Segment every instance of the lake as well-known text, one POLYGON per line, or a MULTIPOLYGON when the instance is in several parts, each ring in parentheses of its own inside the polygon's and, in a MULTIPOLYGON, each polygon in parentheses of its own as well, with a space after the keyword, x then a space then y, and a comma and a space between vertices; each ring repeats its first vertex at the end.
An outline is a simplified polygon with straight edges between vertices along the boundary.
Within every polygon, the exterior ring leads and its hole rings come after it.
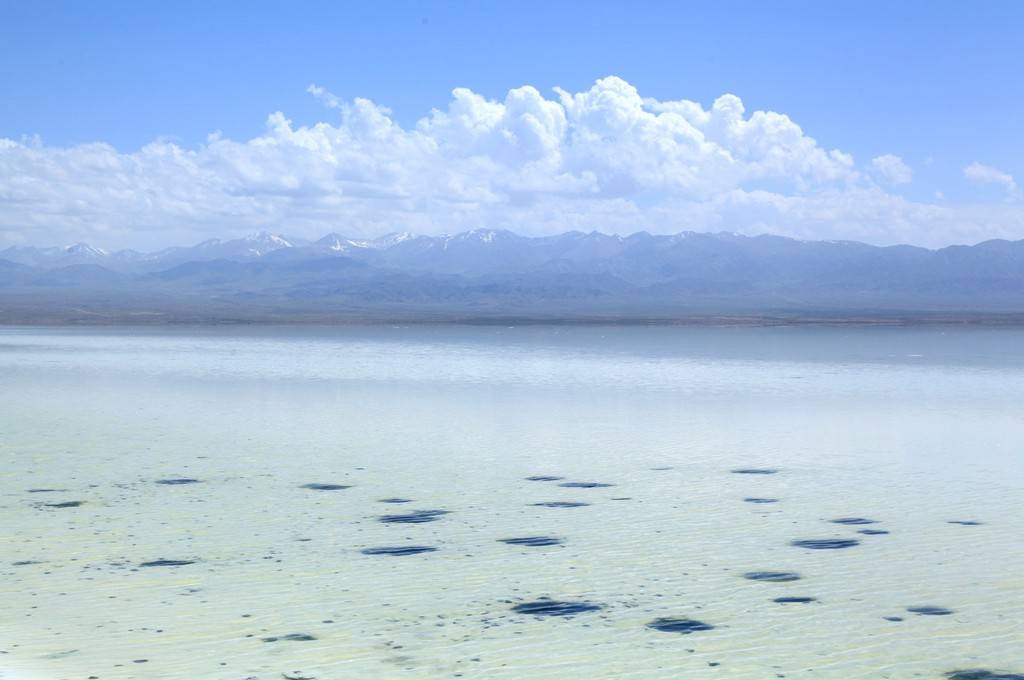
POLYGON ((22 680, 153 678, 225 679, 332 678, 945 678, 970 668, 1024 674, 1024 330, 983 328, 422 326, 417 327, 0 329, 0 524, 3 528, 0 678, 22 680))

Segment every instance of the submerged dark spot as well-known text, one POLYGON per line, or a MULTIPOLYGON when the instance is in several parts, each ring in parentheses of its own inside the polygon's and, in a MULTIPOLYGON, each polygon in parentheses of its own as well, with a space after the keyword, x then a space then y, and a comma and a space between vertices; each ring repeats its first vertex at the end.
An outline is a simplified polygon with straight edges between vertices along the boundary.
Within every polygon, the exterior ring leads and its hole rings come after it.
POLYGON ((350 488, 350 485, 346 485, 325 483, 309 483, 304 485, 300 488, 322 491, 329 491, 342 490, 350 488))
POLYGON ((201 480, 191 478, 169 478, 155 481, 156 484, 167 485, 183 485, 197 483, 201 480))
POLYGON ((857 517, 850 517, 846 518, 842 518, 830 520, 831 523, 845 525, 864 525, 877 523, 877 521, 869 519, 857 517))
POLYGON ((808 603, 815 602, 816 598, 812 597, 792 596, 787 596, 785 597, 780 597, 773 600, 776 603, 784 604, 791 603, 808 603))
POLYGON ((512 545, 520 545, 534 547, 557 545, 562 543, 561 539, 553 537, 539 536, 527 537, 499 539, 500 542, 512 545))
POLYGON ((831 538, 829 539, 807 539, 795 540, 791 542, 792 546, 809 549, 822 550, 830 550, 847 548, 859 545, 859 541, 855 539, 839 539, 831 538))
POLYGON ((144 562, 139 565, 141 567, 152 567, 175 566, 181 566, 193 564, 193 560, 158 559, 153 561, 144 562))
POLYGON ((21 561, 16 561, 11 563, 12 566, 25 566, 37 564, 41 564, 41 561, 33 560, 23 560, 21 561))
POLYGON ((655 619, 655 620, 647 624, 647 627, 658 631, 684 634, 712 630, 715 626, 700 621, 686 618, 668 617, 655 619))
POLYGON ((1024 674, 998 671, 992 671, 981 669, 971 669, 967 670, 959 670, 946 673, 947 680, 1024 680, 1024 674))
POLYGON ((50 503, 46 503, 40 504, 44 507, 59 508, 67 508, 78 507, 84 504, 86 501, 66 501, 64 502, 50 503))
POLYGON ((564 477, 558 476, 538 475, 530 476, 524 479, 530 481, 558 481, 564 479, 564 477))
POLYGON ((613 484, 593 482, 565 482, 557 485, 561 487, 572 488, 602 488, 615 486, 613 484))
POLYGON ((800 579, 799 573, 791 572, 767 571, 758 571, 756 572, 749 572, 744 574, 744 578, 751 580, 773 582, 792 582, 800 579))
POLYGON ((982 522, 973 520, 953 520, 946 523, 966 526, 979 526, 983 524, 982 522))
POLYGON ((946 608, 933 606, 918 606, 916 607, 908 607, 907 611, 918 615, 927 616, 941 616, 950 615, 954 613, 952 610, 946 608))
POLYGON ((770 468, 739 468, 731 470, 731 473, 736 474, 763 475, 776 474, 779 470, 770 468))
POLYGON ((552 501, 550 502, 540 502, 531 504, 534 506, 540 507, 563 508, 570 508, 588 506, 590 503, 579 502, 557 501, 552 501))
POLYGON ((887 616, 882 618, 887 621, 894 622, 900 622, 904 620, 902 617, 896 616, 887 616))
POLYGON ((775 503, 779 501, 774 498, 744 498, 744 502, 759 504, 766 504, 775 503))
POLYGON ((517 613, 538 616, 568 616, 600 610, 602 606, 585 601, 575 602, 559 601, 543 599, 538 601, 522 603, 513 607, 513 611, 517 613))
POLYGON ((380 522, 392 524, 413 524, 433 522, 439 519, 444 515, 449 514, 449 511, 441 510, 421 510, 406 514, 383 515, 378 518, 380 522))
POLYGON ((33 488, 27 490, 27 493, 43 493, 62 492, 67 490, 65 489, 43 488, 33 488))
POLYGON ((411 499, 399 498, 389 498, 381 499, 377 502, 385 503, 394 504, 399 504, 411 502, 411 499))
POLYGON ((890 532, 886 530, 872 529, 860 529, 857 533, 864 535, 886 535, 890 533, 890 532))
POLYGON ((421 546, 401 546, 397 547, 387 547, 367 548, 360 551, 365 555, 380 555, 401 556, 412 555, 436 551, 437 547, 421 546))
POLYGON ((294 633, 286 635, 273 637, 268 637, 261 639, 265 642, 288 641, 313 641, 317 639, 315 636, 303 633, 294 633))

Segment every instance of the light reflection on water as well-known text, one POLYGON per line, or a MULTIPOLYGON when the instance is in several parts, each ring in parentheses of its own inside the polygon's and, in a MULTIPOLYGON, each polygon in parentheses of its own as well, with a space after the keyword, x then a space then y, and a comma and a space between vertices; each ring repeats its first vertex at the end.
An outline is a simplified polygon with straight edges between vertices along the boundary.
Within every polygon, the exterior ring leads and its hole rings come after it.
POLYGON ((937 678, 960 667, 1020 670, 1019 647, 1024 617, 1024 518, 1018 509, 1024 499, 1024 333, 1013 330, 754 328, 420 328, 95 330, 0 330, 0 513, 4 534, 0 668, 44 678, 239 678, 522 677, 692 677, 937 678), (512 607, 546 598, 601 606, 566 618, 516 614, 512 607), (714 626, 684 635, 650 629, 652 620, 687 618, 714 626), (860 545, 835 551, 791 547, 796 539, 854 538, 860 545), (381 523, 379 516, 446 510, 424 522, 381 523), (860 535, 862 527, 829 521, 869 517, 890 534, 860 535), (751 572, 793 572, 801 578, 779 582, 743 578, 751 572), (501 542, 516 537, 558 537, 561 543, 534 546, 501 542), (950 608, 948 616, 915 616, 908 607, 950 608), (437 547, 396 557, 374 548, 437 547), (775 475, 732 474, 732 468, 778 468, 775 475), (195 561, 189 565, 138 567, 160 559, 195 561), (561 487, 563 481, 609 483, 610 487, 561 487), (311 482, 351 487, 335 490, 301 488, 311 482), (814 597, 814 603, 776 603, 783 597, 814 597), (162 485, 155 481, 184 477, 199 483, 162 485), (526 481, 537 474, 564 477, 562 481, 526 481), (79 499, 80 507, 45 506, 79 499))

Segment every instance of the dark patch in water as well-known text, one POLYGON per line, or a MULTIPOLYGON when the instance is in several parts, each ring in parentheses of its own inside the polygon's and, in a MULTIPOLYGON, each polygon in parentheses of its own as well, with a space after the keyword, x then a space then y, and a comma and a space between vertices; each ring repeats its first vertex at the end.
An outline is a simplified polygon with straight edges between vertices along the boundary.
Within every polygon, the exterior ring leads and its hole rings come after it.
POLYGON ((605 488, 614 486, 613 484, 592 482, 565 482, 557 485, 561 487, 572 488, 605 488))
POLYGON ((778 502, 778 499, 772 498, 744 498, 744 502, 759 504, 767 504, 774 503, 778 502))
POLYGON ((863 535, 886 535, 890 533, 890 532, 886 530, 872 529, 863 529, 856 532, 863 535))
POLYGON ((558 481, 564 479, 564 477, 558 476, 538 475, 530 476, 524 479, 530 481, 558 481))
POLYGON ((791 572, 761 571, 749 572, 744 574, 744 578, 757 581, 776 582, 792 582, 800 579, 799 573, 791 572))
POLYGON ((557 501, 552 501, 550 502, 539 502, 531 505, 539 507, 564 508, 570 508, 588 506, 590 503, 579 502, 557 501))
POLYGON ((816 598, 811 597, 791 596, 783 597, 775 598, 773 601, 780 604, 797 603, 809 603, 817 601, 816 598))
POLYGON ((830 550, 847 548, 859 545, 859 541, 855 539, 837 539, 832 538, 828 539, 809 539, 795 540, 791 542, 791 546, 817 550, 830 550))
POLYGON ((846 518, 842 518, 830 520, 831 523, 845 525, 865 525, 878 523, 877 521, 869 519, 857 517, 850 517, 846 518))
POLYGON ((520 545, 532 547, 537 547, 557 545, 561 544, 563 540, 553 537, 538 536, 534 537, 527 537, 499 539, 500 542, 512 545, 520 545))
POLYGON ((167 485, 184 485, 188 484, 199 483, 200 480, 191 478, 171 478, 167 479, 162 479, 155 482, 156 484, 167 485))
POLYGON ((78 507, 84 504, 84 501, 65 501, 67 502, 47 503, 42 504, 43 507, 60 508, 67 508, 78 507))
POLYGON ((648 624, 646 627, 663 632, 686 634, 697 632, 712 630, 715 626, 700 621, 686 618, 667 617, 656 619, 648 624))
POLYGON ((317 639, 315 636, 303 633, 294 633, 275 637, 268 637, 261 639, 265 642, 288 641, 313 641, 317 639))
POLYGON ((325 483, 309 483, 304 485, 300 488, 322 491, 329 491, 342 490, 350 488, 350 485, 346 485, 325 483))
POLYGON ((41 561, 33 560, 25 560, 21 561, 11 562, 11 566, 25 566, 37 564, 41 564, 41 561))
POLYGON ((378 518, 380 522, 392 524, 413 524, 433 522, 450 512, 443 510, 420 510, 405 514, 383 515, 378 518))
POLYGON ((602 606, 585 601, 577 602, 571 602, 542 599, 532 602, 528 602, 516 605, 512 608, 515 613, 537 616, 559 616, 563 617, 600 610, 602 606))
POLYGON ((983 524, 983 522, 972 520, 955 520, 946 522, 949 524, 953 524, 965 526, 979 526, 983 524))
POLYGON ((365 555, 378 555, 401 556, 412 555, 436 551, 437 547, 419 546, 402 546, 398 547, 387 547, 367 548, 360 551, 365 555))
POLYGON ((887 621, 894 622, 900 622, 904 620, 902 617, 896 616, 887 616, 882 618, 887 621))
POLYGON ((675 469, 671 466, 663 466, 661 467, 657 467, 649 468, 653 471, 663 471, 675 469))
POLYGON ((740 468, 729 471, 734 474, 764 475, 776 474, 779 470, 768 468, 740 468))
POLYGON ((159 559, 152 561, 144 562, 139 565, 141 567, 152 567, 175 566, 182 566, 192 564, 195 562, 191 560, 179 560, 159 559))
POLYGON ((917 607, 908 607, 907 611, 918 615, 927 616, 941 616, 950 615, 954 613, 952 610, 942 607, 928 606, 919 606, 917 607))
POLYGON ((67 490, 65 489, 40 488, 27 489, 27 493, 41 493, 62 492, 67 490))
POLYGON ((959 670, 946 673, 947 680, 1024 680, 1024 674, 1014 673, 1010 673, 980 669, 971 669, 967 670, 959 670))
POLYGON ((394 504, 399 504, 411 502, 411 499, 399 498, 389 498, 381 499, 377 502, 385 503, 394 504))

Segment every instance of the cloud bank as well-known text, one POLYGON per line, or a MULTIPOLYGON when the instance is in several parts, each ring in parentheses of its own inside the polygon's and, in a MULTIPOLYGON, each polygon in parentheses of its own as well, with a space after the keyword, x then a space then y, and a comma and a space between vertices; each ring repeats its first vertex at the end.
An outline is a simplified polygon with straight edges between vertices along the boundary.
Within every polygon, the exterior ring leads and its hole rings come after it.
MULTIPOLYGON (((363 98, 345 101, 314 84, 308 88, 335 120, 297 127, 281 112, 269 115, 264 134, 244 142, 213 135, 197 149, 159 140, 126 154, 104 143, 52 148, 37 140, 0 139, 0 242, 47 244, 83 240, 109 245, 163 245, 267 229, 305 237, 333 231, 361 238, 396 231, 451 233, 479 227, 504 228, 531 235, 577 230, 629 233, 640 230, 663 233, 691 230, 770 232, 810 239, 853 239, 882 244, 902 242, 936 245, 995 237, 1024 238, 1024 215, 1018 204, 960 207, 914 202, 892 192, 892 186, 910 183, 913 173, 900 157, 886 153, 861 170, 850 154, 822 146, 784 113, 746 110, 740 98, 727 93, 706 107, 690 100, 661 101, 645 98, 625 80, 608 76, 578 94, 558 89, 548 98, 531 86, 510 90, 503 101, 493 101, 462 87, 454 90, 447 110, 434 110, 407 129, 396 123, 388 109, 363 98)), ((969 179, 998 183, 1017 193, 1011 176, 975 163, 964 171, 969 179)))

